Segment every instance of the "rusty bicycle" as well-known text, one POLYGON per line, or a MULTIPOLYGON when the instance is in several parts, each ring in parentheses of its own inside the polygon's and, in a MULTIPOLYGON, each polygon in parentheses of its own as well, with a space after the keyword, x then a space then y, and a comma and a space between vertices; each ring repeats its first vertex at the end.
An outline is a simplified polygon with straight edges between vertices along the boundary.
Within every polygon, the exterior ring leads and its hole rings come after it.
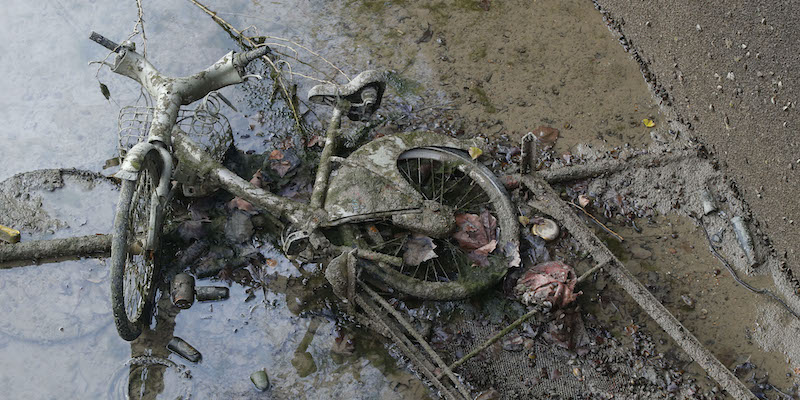
POLYGON ((134 340, 149 320, 155 291, 154 279, 159 272, 159 242, 166 206, 178 185, 186 196, 200 196, 222 189, 289 223, 282 245, 286 254, 308 261, 329 260, 324 273, 339 298, 352 304, 358 275, 364 273, 401 292, 421 299, 452 300, 468 297, 500 281, 510 266, 518 263, 519 231, 516 214, 504 188, 490 170, 467 153, 468 148, 482 146, 480 139, 460 140, 426 131, 385 136, 368 142, 345 158, 336 155, 343 118, 366 123, 380 106, 386 87, 384 73, 365 70, 346 84, 324 83, 309 90, 309 101, 332 108, 309 204, 284 198, 255 186, 223 166, 208 150, 207 146, 190 138, 180 124, 180 107, 202 99, 201 109, 213 100, 213 92, 225 86, 241 83, 248 77, 243 69, 250 61, 270 54, 267 45, 242 53, 229 53, 209 68, 188 77, 172 78, 164 76, 126 41, 119 45, 93 32, 92 39, 118 54, 111 71, 138 81, 156 102, 150 111, 147 136, 127 150, 117 176, 123 181, 114 226, 111 261, 111 291, 113 312, 118 333, 124 340, 134 340))

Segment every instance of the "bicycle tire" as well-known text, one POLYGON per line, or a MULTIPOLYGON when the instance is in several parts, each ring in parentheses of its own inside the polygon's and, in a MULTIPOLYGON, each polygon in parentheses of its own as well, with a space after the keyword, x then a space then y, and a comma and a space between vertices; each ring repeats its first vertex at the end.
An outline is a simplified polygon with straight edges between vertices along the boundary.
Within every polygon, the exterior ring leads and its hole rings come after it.
MULTIPOLYGON (((427 261, 438 262, 445 273, 444 278, 435 273, 437 266, 433 268, 435 277, 430 275, 428 270, 421 276, 417 271, 410 273, 402 267, 396 268, 385 265, 377 265, 368 261, 363 262, 366 269, 388 285, 399 291, 421 299, 449 301, 469 297, 494 285, 503 278, 509 267, 509 259, 503 255, 504 250, 502 244, 511 243, 512 251, 517 251, 519 231, 516 213, 504 187, 489 169, 473 160, 461 150, 435 147, 409 149, 397 158, 398 170, 417 190, 425 195, 425 190, 409 171, 404 171, 404 163, 413 165, 415 159, 422 166, 424 160, 429 161, 433 169, 440 163, 460 174, 460 179, 469 178, 472 184, 467 196, 476 183, 482 190, 486 204, 482 205, 496 219, 498 230, 496 239, 499 247, 491 254, 492 263, 488 266, 479 266, 468 260, 468 251, 458 246, 453 239, 431 239, 438 243, 438 248, 448 248, 453 255, 453 264, 457 269, 455 279, 451 278, 442 264, 445 260, 432 259, 427 261), (457 252, 467 259, 458 257, 457 252)), ((439 182, 442 186, 439 203, 446 203, 449 198, 443 184, 451 177, 445 177, 439 182)), ((465 206, 456 207, 455 213, 479 213, 479 209, 471 209, 465 206)), ((397 246, 393 249, 385 247, 379 250, 385 253, 398 252, 397 246)), ((382 230, 373 225, 370 229, 382 230)), ((437 197, 434 187, 433 198, 437 197)), ((435 174, 432 182, 436 183, 435 174)))
POLYGON ((119 336, 126 341, 132 341, 140 335, 145 323, 149 323, 155 295, 155 277, 159 271, 159 244, 163 211, 159 203, 156 192, 162 164, 160 155, 157 150, 152 150, 143 158, 142 167, 135 180, 123 180, 114 225, 111 254, 111 292, 112 312, 119 336), (148 247, 147 242, 153 244, 148 247))

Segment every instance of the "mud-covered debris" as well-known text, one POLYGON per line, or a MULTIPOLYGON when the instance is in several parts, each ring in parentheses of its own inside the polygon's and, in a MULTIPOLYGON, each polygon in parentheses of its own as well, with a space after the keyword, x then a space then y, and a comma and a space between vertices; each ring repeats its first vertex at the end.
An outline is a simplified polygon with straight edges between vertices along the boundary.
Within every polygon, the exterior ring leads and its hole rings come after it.
POLYGON ((691 296, 685 294, 680 296, 686 307, 690 309, 694 309, 695 305, 695 301, 691 296))
POLYGON ((574 351, 579 355, 587 354, 590 340, 588 335, 584 327, 583 320, 580 313, 577 309, 558 310, 553 318, 547 325, 543 337, 547 342, 574 351))
POLYGON ((531 266, 551 261, 551 258, 548 250, 546 247, 546 242, 540 237, 531 234, 523 233, 523 239, 527 244, 527 248, 524 253, 525 261, 526 265, 531 266))
POLYGON ((431 26, 428 22, 427 27, 423 33, 422 33, 421 37, 416 40, 416 44, 418 44, 425 43, 430 41, 433 35, 433 32, 431 28, 431 26))
POLYGON ((496 390, 494 389, 489 389, 487 390, 482 392, 474 399, 477 400, 498 400, 502 398, 501 394, 496 390))
POLYGON ((652 252, 638 245, 632 245, 630 249, 631 254, 634 259, 648 259, 652 256, 652 252))
POLYGON ((204 220, 189 220, 181 223, 180 224, 177 229, 178 236, 185 242, 189 242, 195 240, 199 240, 204 238, 207 236, 207 232, 204 220))
POLYGON ((515 289, 522 302, 527 305, 536 304, 543 304, 547 302, 551 303, 555 308, 564 307, 576 299, 578 293, 574 292, 577 279, 575 272, 571 267, 559 261, 552 261, 537 265, 526 271, 518 281, 515 289))
POLYGON ((416 266, 431 259, 438 257, 435 250, 437 246, 430 237, 415 233, 408 239, 404 245, 403 259, 405 265, 416 266))
POLYGON ((241 243, 249 240, 252 236, 254 232, 254 228, 249 216, 247 213, 240 211, 235 211, 228 220, 225 225, 224 232, 227 239, 234 243, 241 243))
POLYGON ((349 356, 355 354, 356 347, 354 339, 354 335, 344 330, 339 330, 338 334, 334 341, 333 345, 331 347, 331 352, 343 356, 349 356))
POLYGON ((205 240, 196 240, 188 247, 180 252, 178 260, 178 266, 183 267, 187 267, 191 263, 200 258, 209 248, 209 243, 205 240))
POLYGON ((731 219, 736 237, 740 245, 746 256, 748 262, 748 266, 751 267, 758 263, 755 252, 752 237, 743 218, 741 216, 737 216, 731 219))
POLYGON ((281 178, 285 176, 290 172, 296 169, 301 163, 300 159, 291 148, 283 151, 275 149, 264 163, 267 166, 281 178))

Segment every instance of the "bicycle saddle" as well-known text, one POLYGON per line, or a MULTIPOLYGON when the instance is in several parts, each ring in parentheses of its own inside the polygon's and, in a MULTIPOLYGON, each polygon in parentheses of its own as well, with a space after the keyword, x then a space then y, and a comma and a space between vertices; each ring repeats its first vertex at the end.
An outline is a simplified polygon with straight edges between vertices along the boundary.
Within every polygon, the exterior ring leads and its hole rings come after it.
POLYGON ((368 70, 359 74, 346 84, 340 85, 333 83, 329 83, 317 85, 309 90, 308 98, 312 102, 320 104, 335 105, 337 100, 342 98, 350 102, 350 108, 347 112, 347 117, 354 121, 367 121, 378 108, 381 102, 382 96, 385 90, 385 73, 374 70, 368 70))

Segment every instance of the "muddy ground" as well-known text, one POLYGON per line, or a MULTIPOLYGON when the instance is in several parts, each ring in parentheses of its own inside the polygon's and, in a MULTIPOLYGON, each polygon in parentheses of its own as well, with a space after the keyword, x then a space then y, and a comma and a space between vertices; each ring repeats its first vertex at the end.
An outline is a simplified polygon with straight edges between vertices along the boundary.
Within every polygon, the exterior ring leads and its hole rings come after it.
POLYGON ((668 95, 662 103, 670 118, 691 126, 690 134, 708 144, 723 165, 723 169, 736 183, 739 191, 753 212, 753 219, 774 245, 776 254, 796 271, 800 263, 800 251, 797 244, 800 239, 800 205, 795 194, 800 185, 800 143, 797 101, 798 97, 799 28, 796 18, 800 10, 795 2, 744 1, 688 3, 668 1, 640 2, 601 0, 597 2, 614 22, 614 28, 624 34, 632 54, 637 53, 652 76, 651 83, 668 95))

